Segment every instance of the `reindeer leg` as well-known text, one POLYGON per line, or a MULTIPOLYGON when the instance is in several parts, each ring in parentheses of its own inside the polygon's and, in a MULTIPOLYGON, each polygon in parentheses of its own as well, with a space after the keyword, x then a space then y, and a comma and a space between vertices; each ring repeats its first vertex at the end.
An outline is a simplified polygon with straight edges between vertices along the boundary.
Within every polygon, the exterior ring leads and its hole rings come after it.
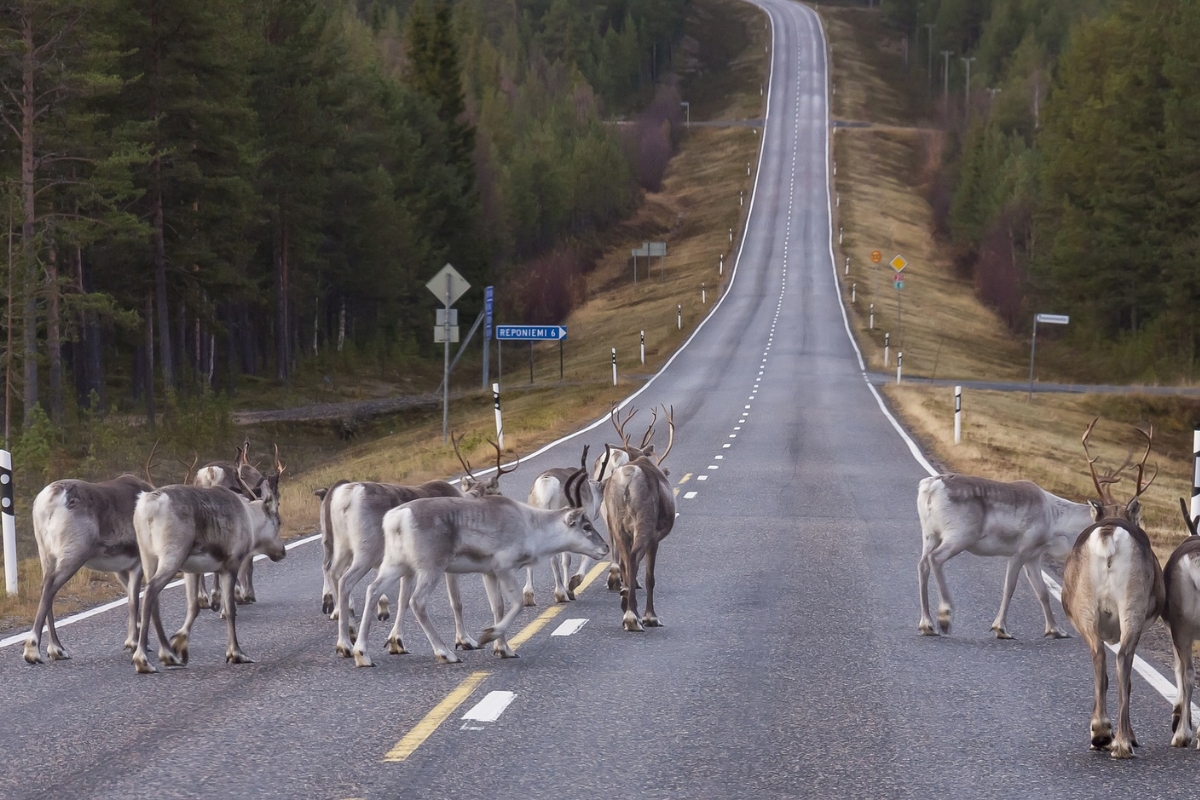
POLYGON ((40 654, 40 645, 43 627, 49 621, 49 630, 51 638, 48 654, 52 661, 70 657, 58 642, 53 623, 53 601, 57 593, 83 565, 84 560, 73 559, 74 563, 58 563, 47 570, 47 565, 43 564, 44 575, 41 595, 33 626, 24 648, 23 656, 25 661, 32 664, 44 662, 40 654))
POLYGON ((479 648, 479 643, 467 633, 462 613, 463 608, 458 583, 459 576, 451 573, 446 573, 445 580, 448 595, 455 622, 456 636, 455 649, 474 650, 479 648))
POLYGON ((401 576, 400 582, 395 620, 387 642, 387 649, 390 654, 397 655, 409 653, 403 646, 402 637, 402 631, 404 615, 409 605, 411 594, 412 580, 411 576, 401 576))
POLYGON ((923 635, 932 636, 937 636, 939 631, 935 628, 929 606, 928 595, 928 588, 931 565, 928 552, 924 552, 918 563, 918 579, 921 614, 917 630, 923 635))
MULTIPOLYGON (((576 572, 571 576, 568 585, 568 592, 570 599, 575 599, 574 592, 582 583, 586 575, 592 564, 592 559, 586 556, 582 556, 580 565, 576 572)), ((569 568, 571 557, 567 553, 566 560, 569 568)))
POLYGON ((226 619, 228 641, 227 642, 226 663, 254 663, 241 649, 236 637, 236 601, 235 597, 237 576, 236 571, 229 569, 221 572, 221 589, 222 599, 228 615, 226 619))
POLYGON ((642 618, 642 622, 645 627, 658 627, 662 626, 661 620, 657 617, 654 608, 655 566, 658 547, 658 542, 654 542, 647 548, 646 557, 646 599, 645 612, 642 618))
POLYGON ((526 581, 523 590, 523 606, 537 606, 535 597, 532 579, 533 569, 532 565, 525 568, 526 576, 526 581))
POLYGON ((136 672, 144 674, 151 674, 159 672, 149 661, 146 654, 150 625, 152 621, 160 640, 159 659, 166 665, 175 660, 173 654, 165 648, 166 636, 163 627, 157 603, 159 594, 177 570, 179 563, 161 563, 153 556, 143 555, 143 573, 152 573, 152 577, 148 580, 145 592, 142 598, 139 619, 138 641, 132 659, 136 672))
POLYGON ((207 609, 212 608, 211 597, 206 584, 206 574, 198 574, 198 601, 201 608, 207 609))
POLYGON ((461 660, 447 647, 429 618, 427 611, 427 605, 428 597, 433 587, 443 573, 435 570, 417 570, 414 577, 412 595, 409 604, 419 624, 426 635, 437 659, 445 663, 457 663, 461 660))
POLYGON ((1054 617, 1049 591, 1042 577, 1042 558, 1040 555, 1025 565, 1024 570, 1027 579, 1041 605, 1045 620, 1045 636, 1058 639, 1071 638, 1070 634, 1059 627, 1054 617))
POLYGON ((1182 621, 1170 629, 1173 649, 1177 693, 1172 712, 1172 728, 1173 734, 1170 744, 1174 747, 1186 747, 1192 742, 1195 732, 1192 727, 1191 712, 1191 701, 1195 672, 1192 654, 1194 631, 1182 621))
POLYGON ((335 602, 334 595, 337 582, 333 575, 334 549, 332 535, 329 531, 322 530, 322 539, 323 556, 322 565, 322 614, 329 615, 333 613, 335 608, 335 602))
POLYGON ((1015 638, 1006 631, 1006 618, 1009 605, 1023 566, 1021 553, 1017 553, 1008 559, 1002 593, 1001 603, 996 617, 990 629, 998 639, 1011 639, 1015 638))
MULTIPOLYGON (((500 625, 505 615, 504 597, 500 586, 495 576, 484 573, 481 577, 493 616, 493 630, 500 625)), ((514 658, 519 656, 508 644, 506 637, 502 635, 493 640, 493 650, 494 654, 503 658, 514 658)))
POLYGON ((140 563, 129 570, 117 573, 126 590, 128 606, 127 635, 124 645, 125 650, 132 653, 136 647, 138 624, 138 596, 140 592, 142 583, 142 571, 140 563))
POLYGON ((551 571, 554 581, 554 595, 557 603, 565 603, 574 599, 574 595, 567 587, 567 576, 569 569, 569 561, 570 555, 566 553, 556 553, 551 556, 549 560, 551 571))
POLYGON ((237 584, 235 588, 236 600, 241 604, 252 604, 256 602, 253 586, 253 553, 247 555, 239 567, 236 577, 237 584))
POLYGON ((952 613, 952 603, 942 569, 944 563, 959 551, 940 547, 930 554, 930 562, 938 588, 939 596, 939 603, 938 624, 942 633, 946 634, 950 633, 952 613))
POLYGON ((640 559, 631 552, 627 553, 623 552, 621 560, 621 578, 624 584, 621 589, 623 617, 623 627, 628 632, 644 632, 644 627, 638 619, 636 593, 636 580, 640 559))
MULTIPOLYGON (((369 608, 378 601, 383 591, 387 586, 399 581, 401 577, 401 569, 397 566, 389 564, 381 566, 374 580, 370 582, 367 588, 364 601, 364 607, 369 608)), ((370 667, 374 666, 366 650, 371 622, 371 614, 364 614, 359 629, 353 648, 353 656, 357 667, 370 667)))
POLYGON ((350 621, 352 614, 350 607, 350 595, 353 588, 366 573, 370 571, 371 565, 362 560, 356 558, 341 577, 338 586, 339 590, 337 611, 338 617, 338 636, 335 648, 338 654, 348 658, 352 656, 351 627, 350 621))
MULTIPOLYGON (((503 600, 507 602, 507 609, 493 601, 493 612, 504 611, 503 616, 491 626, 485 629, 479 640, 480 646, 494 640, 498 641, 503 639, 523 607, 518 601, 520 595, 515 572, 511 570, 503 570, 490 577, 497 583, 503 600)), ((505 651, 498 653, 504 657, 512 657, 516 655, 504 641, 503 647, 505 651)), ((485 588, 489 577, 485 576, 485 588)))
POLYGON ((1106 697, 1108 685, 1108 677, 1106 667, 1106 654, 1104 643, 1095 637, 1094 633, 1090 631, 1084 634, 1092 653, 1094 670, 1094 709, 1090 725, 1091 749, 1096 750, 1108 749, 1113 742, 1112 729, 1106 706, 1106 697))
POLYGON ((1131 682, 1134 656, 1141 631, 1126 626, 1122 618, 1122 631, 1127 634, 1122 637, 1116 659, 1116 668, 1118 687, 1118 704, 1116 736, 1110 749, 1110 755, 1114 758, 1134 758, 1133 747, 1138 746, 1131 722, 1130 713, 1131 682))
POLYGON ((183 665, 187 665, 189 658, 189 641, 191 629, 199 613, 199 595, 198 586, 202 576, 194 573, 185 573, 183 578, 185 587, 186 605, 186 614, 185 619, 181 627, 170 639, 170 647, 172 651, 181 661, 183 665))

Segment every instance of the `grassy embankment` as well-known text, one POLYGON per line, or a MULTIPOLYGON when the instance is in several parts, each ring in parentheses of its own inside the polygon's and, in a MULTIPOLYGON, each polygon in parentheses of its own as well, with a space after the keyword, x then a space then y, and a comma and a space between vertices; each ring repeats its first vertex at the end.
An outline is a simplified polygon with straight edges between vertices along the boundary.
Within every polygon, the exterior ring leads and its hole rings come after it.
MULTIPOLYGON (((692 127, 671 163, 661 192, 646 195, 637 212, 607 234, 611 246, 587 280, 587 302, 569 317, 563 380, 559 380, 557 344, 535 347, 535 383, 529 384, 528 347, 505 346, 504 402, 505 445, 510 454, 525 453, 604 414, 612 401, 625 397, 661 366, 718 298, 718 255, 730 259, 729 228, 740 234, 746 208, 738 206, 739 190, 749 194, 754 177, 746 174, 746 162, 756 163, 760 132, 746 127, 692 127), (665 278, 660 279, 657 259, 649 280, 639 259, 639 283, 633 287, 630 250, 645 241, 666 241, 665 278), (617 347, 619 386, 612 386, 610 347, 617 347), (640 364, 638 344, 640 330, 646 333, 646 364, 640 364), (683 330, 676 328, 676 304, 683 306, 683 330), (707 307, 701 304, 701 281, 708 287, 707 307)), ((201 461, 230 457, 234 443, 246 434, 261 452, 268 442, 278 442, 290 469, 283 482, 282 505, 285 538, 306 535, 317 528, 317 501, 311 492, 340 478, 417 482, 458 473, 459 467, 450 447, 441 445, 441 413, 425 411, 364 421, 349 445, 338 440, 336 424, 264 424, 229 431, 229 452, 201 452, 201 461)), ((758 119, 764 114, 759 92, 767 67, 765 16, 741 0, 695 0, 678 57, 682 96, 691 102, 692 121, 758 119)), ((485 440, 495 432, 490 391, 451 404, 451 427, 467 434, 463 450, 474 465, 494 464, 494 452, 485 440)), ((16 598, 0 598, 0 630, 28 625, 34 610, 41 575, 28 523, 20 525, 22 593, 16 598)), ((59 593, 58 616, 121 594, 113 578, 83 570, 59 593)), ((162 484, 183 476, 184 468, 170 460, 185 453, 168 453, 156 475, 162 484)), ((345 400, 347 396, 323 396, 325 402, 345 400)), ((141 462, 125 467, 141 473, 141 462)), ((432 386, 414 386, 412 391, 428 391, 432 386)))
MULTIPOLYGON (((998 317, 976 299, 972 279, 958 275, 943 247, 933 236, 933 215, 926 198, 926 184, 941 148, 941 133, 922 117, 923 86, 915 86, 904 77, 899 34, 883 27, 878 12, 820 6, 831 47, 834 119, 872 123, 867 128, 838 128, 833 140, 838 172, 834 180, 842 201, 836 211, 845 232, 838 265, 851 258, 850 276, 842 279, 847 304, 853 283, 857 285, 857 303, 852 306, 852 326, 871 369, 883 370, 883 333, 892 333, 892 371, 896 350, 904 350, 904 374, 943 378, 1021 380, 1028 376, 1028 340, 1010 334, 998 317), (898 252, 909 260, 904 290, 893 290, 887 261, 898 252), (868 304, 875 302, 875 330, 868 330, 868 304), (872 267, 868 254, 882 250, 884 263, 872 267), (897 313, 902 294, 903 329, 897 313)), ((1090 419, 1103 417, 1094 436, 1104 465, 1116 466, 1143 442, 1129 425, 1154 423, 1156 432, 1153 456, 1161 472, 1145 499, 1145 526, 1163 559, 1184 534, 1176 498, 1190 496, 1192 421, 1200 419, 1200 402, 1190 399, 1036 394, 1029 403, 1022 392, 964 391, 963 444, 953 445, 953 390, 909 384, 885 388, 887 399, 937 462, 947 469, 1007 480, 1027 478, 1054 492, 1077 500, 1094 494, 1079 439, 1090 419)), ((1131 487, 1128 479, 1117 486, 1118 497, 1131 487)), ((1041 377, 1050 378, 1049 368, 1038 368, 1041 377)))

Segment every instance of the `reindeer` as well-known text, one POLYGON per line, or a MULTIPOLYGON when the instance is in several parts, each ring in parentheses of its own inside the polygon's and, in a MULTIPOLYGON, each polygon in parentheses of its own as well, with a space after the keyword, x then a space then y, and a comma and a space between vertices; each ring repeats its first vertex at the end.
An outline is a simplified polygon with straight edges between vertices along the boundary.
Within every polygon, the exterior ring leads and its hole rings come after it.
MULTIPOLYGON (((589 479, 586 462, 589 448, 585 445, 579 468, 552 468, 545 471, 535 480, 528 497, 528 504, 537 508, 552 509, 575 507, 584 508, 590 520, 597 520, 603 498, 603 481, 589 479), (576 476, 574 499, 567 495, 566 487, 576 476)), ((554 595, 557 602, 562 603, 575 599, 574 588, 568 584, 567 576, 570 569, 570 553, 561 553, 550 556, 550 565, 554 580, 554 595)), ((524 605, 529 606, 536 605, 532 581, 533 566, 526 567, 526 581, 523 591, 524 605)), ((598 472, 603 475, 607 470, 607 459, 613 451, 607 448, 603 463, 599 464, 598 472)))
POLYGON ((1007 556, 1008 560, 1000 607, 991 629, 997 639, 1012 639, 1006 627, 1007 611, 1022 569, 1043 610, 1046 637, 1065 638, 1069 636, 1055 621, 1048 590, 1042 578, 1042 559, 1047 556, 1060 560, 1065 558, 1079 532, 1092 521, 1089 505, 1060 498, 1027 481, 1001 482, 968 475, 945 474, 923 479, 919 484, 917 505, 922 531, 922 552, 918 566, 919 591, 921 614, 918 630, 923 634, 933 636, 950 631, 952 607, 942 568, 946 562, 962 551, 984 556, 1007 556), (939 596, 938 629, 934 625, 929 608, 928 587, 931 570, 936 579, 939 596))
MULTIPOLYGON (((455 663, 460 660, 445 644, 428 618, 426 605, 429 592, 443 575, 481 572, 492 604, 494 621, 479 638, 480 645, 495 641, 498 656, 515 658, 516 654, 503 639, 522 607, 516 571, 550 554, 567 550, 599 559, 608 553, 608 547, 581 508, 550 510, 538 509, 500 495, 477 498, 421 498, 388 511, 383 521, 385 550, 379 573, 367 590, 367 605, 386 587, 401 581, 400 609, 410 606, 440 662, 455 663)), ((364 619, 353 648, 357 666, 373 666, 366 650, 370 622, 364 619)), ((400 612, 390 639, 402 648, 400 634, 400 612)), ((586 475, 579 475, 571 480, 582 480, 586 475)), ((574 487, 567 486, 569 497, 574 487)))
POLYGON ((217 572, 220 576, 228 633, 226 663, 251 663, 236 641, 234 578, 242 563, 256 552, 263 552, 273 561, 283 560, 287 552, 279 535, 281 522, 278 511, 278 480, 284 469, 277 461, 277 472, 263 479, 258 487, 243 486, 241 495, 223 487, 170 486, 140 495, 132 518, 147 585, 141 606, 141 621, 133 662, 138 673, 157 673, 146 657, 149 623, 152 619, 159 642, 159 661, 166 666, 183 666, 188 663, 190 630, 200 610, 195 582, 187 584, 187 614, 182 628, 168 642, 159 611, 159 594, 178 570, 187 573, 217 572))
POLYGON ((668 414, 669 438, 666 450, 657 458, 641 455, 613 472, 605 487, 604 496, 605 516, 616 551, 620 570, 623 622, 626 631, 634 632, 662 625, 654 610, 655 565, 659 543, 672 531, 675 518, 674 496, 667 476, 661 466, 674 444, 673 406, 668 414), (636 592, 638 571, 643 555, 646 560, 646 612, 639 622, 636 592))
POLYGON ((1195 673, 1192 653, 1193 643, 1200 634, 1200 529, 1200 517, 1192 517, 1184 500, 1180 498, 1180 506, 1189 535, 1172 553, 1163 569, 1166 603, 1162 616, 1170 631, 1173 649, 1177 692, 1172 713, 1172 747, 1188 747, 1195 735, 1191 717, 1191 702, 1195 673))
MULTIPOLYGON (((248 462, 249 441, 245 440, 237 450, 234 460, 212 462, 197 470, 193 484, 202 487, 223 486, 237 493, 243 493, 243 486, 258 487, 263 479, 262 473, 248 462)), ((253 586, 253 558, 247 560, 238 573, 234 597, 239 604, 249 604, 257 602, 253 586)), ((195 581, 201 608, 219 609, 219 602, 215 607, 205 584, 204 574, 194 576, 185 574, 185 581, 195 581)), ((279 464, 278 449, 275 445, 274 452, 275 464, 279 464)))
POLYGON ((1131 758, 1137 743, 1129 716, 1132 668, 1136 647, 1144 630, 1162 613, 1165 603, 1164 576, 1148 538, 1140 526, 1140 499, 1158 473, 1143 484, 1145 462, 1151 452, 1153 429, 1137 431, 1146 438, 1146 450, 1138 466, 1135 492, 1129 501, 1121 505, 1112 496, 1110 487, 1120 481, 1123 467, 1099 477, 1087 444, 1098 417, 1087 426, 1082 442, 1099 500, 1090 502, 1094 522, 1080 533, 1064 565, 1062 604, 1069 619, 1084 638, 1092 654, 1095 681, 1094 708, 1090 724, 1091 749, 1108 749, 1112 758, 1131 758), (1117 656, 1118 708, 1115 738, 1106 707, 1107 698, 1106 643, 1119 644, 1117 656))
MULTIPOLYGON (((77 480, 59 480, 48 485, 36 496, 32 512, 34 532, 43 574, 41 594, 34 622, 22 655, 27 663, 44 663, 40 650, 43 625, 47 625, 49 636, 47 655, 52 660, 66 660, 71 657, 60 641, 56 632, 53 604, 56 594, 80 568, 114 572, 126 591, 129 606, 125 649, 132 651, 136 645, 138 613, 137 596, 141 586, 142 570, 133 523, 134 510, 139 493, 153 490, 152 484, 133 475, 127 474, 109 481, 94 483, 77 480)), ((156 444, 146 464, 146 473, 149 480, 156 444)))
POLYGON ((496 451, 496 473, 486 481, 475 476, 468 460, 464 458, 459 448, 463 436, 458 436, 457 441, 452 434, 451 439, 456 455, 467 474, 460 480, 464 494, 479 497, 500 494, 499 481, 502 476, 516 471, 519 467, 519 460, 513 467, 506 469, 502 467, 502 452, 500 446, 495 442, 489 439, 488 441, 496 451))

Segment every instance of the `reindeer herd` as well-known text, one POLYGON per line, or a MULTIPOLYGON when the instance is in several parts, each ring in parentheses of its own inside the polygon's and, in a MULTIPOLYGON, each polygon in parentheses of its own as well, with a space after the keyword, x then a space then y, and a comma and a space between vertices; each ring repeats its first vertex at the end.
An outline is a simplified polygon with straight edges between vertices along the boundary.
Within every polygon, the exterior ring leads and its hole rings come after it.
POLYGON ((1007 483, 966 475, 946 474, 921 480, 917 496, 923 543, 918 569, 921 615, 917 630, 926 635, 950 632, 951 603, 942 571, 945 562, 961 552, 1009 558, 1000 608, 991 629, 998 639, 1012 638, 1006 627, 1007 610, 1020 572, 1024 571, 1043 608, 1046 635, 1061 639, 1069 636, 1056 624, 1042 572, 1043 557, 1064 560, 1062 608, 1091 651, 1094 671, 1094 703, 1090 726, 1090 748, 1108 751, 1113 758, 1130 758, 1138 745, 1129 716, 1132 671, 1136 648, 1144 632, 1160 616, 1169 628, 1173 648, 1177 691, 1172 713, 1172 746, 1186 747, 1196 738, 1190 708, 1195 673, 1191 648, 1200 631, 1200 517, 1192 519, 1182 498, 1180 504, 1189 534, 1161 568, 1141 521, 1141 498, 1158 474, 1146 478, 1145 466, 1153 445, 1153 428, 1137 430, 1145 440, 1145 450, 1136 468, 1133 496, 1121 503, 1112 492, 1132 463, 1132 456, 1119 467, 1096 474, 1096 460, 1088 446, 1097 418, 1086 427, 1081 441, 1098 498, 1082 504, 1060 498, 1027 481, 1007 483), (1115 646, 1118 690, 1116 733, 1107 710, 1108 681, 1106 645, 1115 646), (936 579, 940 599, 937 629, 931 617, 927 594, 930 571, 936 579))
MULTIPOLYGON (((662 465, 674 443, 673 409, 664 409, 669 440, 660 456, 652 443, 658 421, 657 409, 639 445, 624 431, 636 411, 622 415, 614 408, 609 414, 621 443, 608 445, 589 472, 585 446, 579 468, 554 468, 539 474, 525 503, 500 495, 500 479, 515 468, 504 469, 498 445, 495 475, 478 479, 454 438, 454 449, 466 472, 459 486, 439 480, 414 486, 343 479, 318 491, 323 558, 322 613, 337 621, 336 652, 363 667, 372 666, 367 647, 372 615, 382 623, 392 616, 386 593, 397 590, 398 603, 387 647, 389 654, 404 654, 402 622, 410 609, 440 662, 459 662, 427 615, 430 593, 444 579, 455 621, 455 649, 472 650, 490 643, 499 657, 517 656, 506 637, 523 606, 533 604, 532 568, 550 562, 557 602, 571 601, 591 562, 615 554, 608 587, 620 590, 624 630, 638 631, 661 624, 654 610, 655 564, 659 543, 671 532, 675 518, 674 494, 662 465), (476 640, 467 633, 462 615, 459 575, 480 573, 492 613, 492 623, 476 640), (363 614, 356 631, 350 597, 356 585, 373 570, 377 573, 367 587, 363 614), (645 559, 645 612, 639 619, 637 594, 639 566, 645 559), (584 557, 578 572, 569 577, 572 553, 584 557), (606 523, 608 538, 596 531, 600 519, 606 523), (527 571, 524 593, 519 586, 520 569, 527 571)), ((101 483, 62 479, 44 487, 35 500, 32 519, 44 577, 39 605, 23 654, 30 664, 43 663, 41 639, 44 626, 50 639, 45 652, 52 661, 71 657, 58 639, 53 612, 54 596, 81 567, 115 573, 127 592, 128 614, 125 646, 138 673, 157 673, 146 652, 153 623, 161 666, 187 665, 190 632, 203 607, 218 611, 227 623, 227 663, 249 663, 236 636, 237 605, 255 602, 252 564, 257 554, 279 562, 287 553, 280 536, 279 481, 285 470, 275 447, 273 471, 265 475, 249 463, 247 441, 232 462, 216 462, 202 467, 191 481, 194 460, 183 483, 157 488, 151 484, 153 450, 146 464, 146 481, 129 474, 101 483), (160 614, 161 591, 180 572, 184 577, 186 608, 183 626, 168 638, 160 614), (206 588, 205 573, 215 574, 212 594, 206 588)))

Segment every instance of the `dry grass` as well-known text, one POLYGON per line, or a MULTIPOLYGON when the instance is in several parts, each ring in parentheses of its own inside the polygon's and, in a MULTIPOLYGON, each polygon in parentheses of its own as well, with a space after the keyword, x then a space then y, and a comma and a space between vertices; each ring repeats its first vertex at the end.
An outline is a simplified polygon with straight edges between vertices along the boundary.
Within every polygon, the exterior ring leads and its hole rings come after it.
MULTIPOLYGON (((530 386, 528 345, 506 345, 504 355, 504 419, 507 456, 525 453, 606 413, 611 402, 626 396, 662 365, 718 299, 718 256, 724 252, 729 268, 746 209, 738 206, 738 190, 749 192, 754 176, 746 176, 746 162, 756 163, 760 136, 749 128, 692 128, 670 165, 661 193, 647 195, 637 213, 610 233, 612 245, 588 278, 588 301, 566 321, 570 334, 565 346, 564 380, 559 380, 558 345, 549 343, 535 346, 535 382, 530 386), (645 241, 667 241, 668 252, 661 279, 657 258, 648 277, 644 258, 639 260, 639 282, 633 286, 630 250, 645 241), (617 348, 620 385, 611 385, 611 347, 617 348), (639 331, 646 332, 646 364, 639 361, 639 331), (676 328, 676 305, 683 308, 683 329, 676 328), (701 303, 701 282, 708 287, 707 307, 701 303), (728 228, 735 230, 735 243, 729 244, 728 228)), ((312 491, 342 478, 418 482, 456 474, 461 470, 450 446, 441 444, 441 413, 415 412, 365 423, 350 448, 330 440, 329 425, 261 425, 248 432, 254 442, 278 441, 291 468, 281 487, 281 505, 285 539, 306 535, 317 530, 318 504, 312 491)), ((688 61, 703 68, 683 77, 684 96, 693 100, 692 120, 758 118, 764 114, 758 86, 765 80, 767 31, 762 13, 739 0, 696 0, 687 30, 688 61)), ((467 434, 462 450, 474 466, 490 466, 496 455, 485 439, 495 429, 490 392, 479 392, 451 404, 451 426, 467 434)), ((0 630, 30 623, 35 609, 41 571, 36 559, 26 558, 20 563, 22 592, 18 598, 0 598, 0 630)), ((61 590, 56 605, 60 614, 121 594, 115 579, 83 573, 61 590)))

